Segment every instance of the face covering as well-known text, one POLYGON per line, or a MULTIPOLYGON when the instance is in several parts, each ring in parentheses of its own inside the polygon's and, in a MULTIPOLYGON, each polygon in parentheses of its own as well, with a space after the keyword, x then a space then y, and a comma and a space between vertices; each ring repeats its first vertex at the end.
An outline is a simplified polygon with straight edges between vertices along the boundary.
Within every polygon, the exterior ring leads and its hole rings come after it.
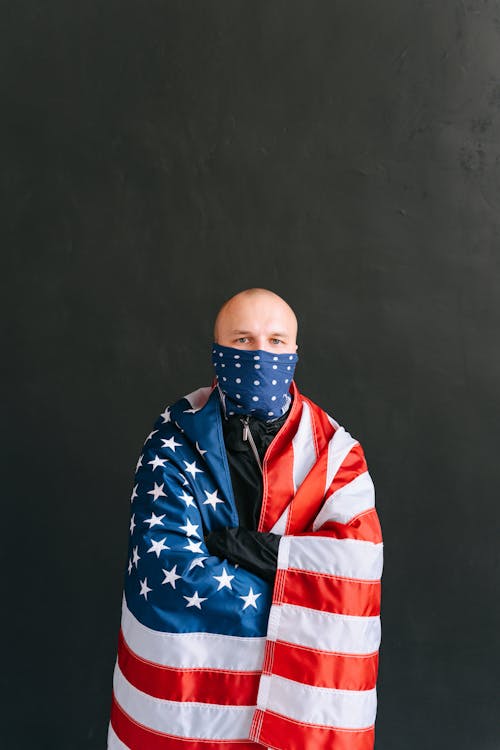
POLYGON ((235 414, 250 414, 265 421, 276 419, 285 413, 291 401, 289 390, 298 358, 298 354, 269 352, 264 350, 246 350, 224 346, 214 343, 212 347, 212 363, 214 367, 218 386, 223 398, 225 410, 228 416, 235 414))

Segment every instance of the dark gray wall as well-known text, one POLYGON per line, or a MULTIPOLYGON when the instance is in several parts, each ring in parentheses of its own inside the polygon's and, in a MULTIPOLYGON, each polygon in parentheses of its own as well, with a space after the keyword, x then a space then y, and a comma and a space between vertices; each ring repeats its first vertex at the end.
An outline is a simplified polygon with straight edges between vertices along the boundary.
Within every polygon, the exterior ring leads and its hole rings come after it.
POLYGON ((377 750, 498 750, 499 669, 499 464, 500 30, 500 3, 399 0, 216 1, 120 0, 74 2, 18 0, 0 6, 1 149, 4 371, 2 591, 4 595, 1 748, 77 750, 104 748, 117 635, 133 470, 145 436, 164 405, 211 380, 212 319, 221 302, 244 287, 262 284, 285 296, 300 317, 298 385, 363 443, 375 484, 386 543, 377 750))

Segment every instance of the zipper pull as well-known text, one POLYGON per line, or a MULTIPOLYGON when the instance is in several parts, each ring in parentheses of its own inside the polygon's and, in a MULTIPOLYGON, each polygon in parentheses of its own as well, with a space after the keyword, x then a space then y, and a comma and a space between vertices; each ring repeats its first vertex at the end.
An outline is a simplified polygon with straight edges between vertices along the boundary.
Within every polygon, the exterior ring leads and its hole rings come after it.
POLYGON ((245 418, 240 418, 241 423, 242 421, 243 427, 243 433, 242 437, 243 441, 247 441, 248 439, 249 426, 248 425, 249 417, 243 417, 245 418))

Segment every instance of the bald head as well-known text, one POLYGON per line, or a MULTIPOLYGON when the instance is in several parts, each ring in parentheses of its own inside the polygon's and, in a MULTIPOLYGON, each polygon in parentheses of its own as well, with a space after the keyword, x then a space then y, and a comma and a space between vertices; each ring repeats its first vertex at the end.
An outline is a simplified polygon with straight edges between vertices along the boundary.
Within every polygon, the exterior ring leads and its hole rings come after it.
POLYGON ((221 345, 250 350, 255 349, 288 353, 294 353, 298 348, 296 343, 297 331, 297 319, 291 307, 280 296, 269 290, 261 288, 251 288, 238 293, 224 303, 216 318, 214 328, 214 341, 221 345))

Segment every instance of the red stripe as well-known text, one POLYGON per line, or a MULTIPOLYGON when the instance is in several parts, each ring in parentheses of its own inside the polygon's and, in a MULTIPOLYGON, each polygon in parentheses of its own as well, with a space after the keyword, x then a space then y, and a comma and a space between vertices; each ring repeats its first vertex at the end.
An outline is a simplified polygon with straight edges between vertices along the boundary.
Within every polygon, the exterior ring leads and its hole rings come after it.
POLYGON ((290 392, 293 396, 293 400, 289 415, 284 424, 272 441, 265 454, 263 464, 263 498, 258 531, 269 531, 280 517, 293 498, 295 490, 293 482, 293 449, 292 440, 298 428, 302 412, 302 398, 294 381, 292 380, 290 392))
POLYGON ((264 712, 258 711, 251 735, 252 739, 272 748, 285 748, 290 750, 373 750, 374 744, 374 727, 364 730, 357 730, 337 729, 301 723, 268 711, 264 712))
POLYGON ((357 442, 351 449, 344 459, 327 491, 326 495, 328 496, 347 484, 361 474, 368 470, 363 449, 361 445, 357 442))
POLYGON ((357 616, 378 616, 380 612, 380 581, 361 581, 301 570, 289 569, 286 573, 285 584, 281 600, 273 603, 287 603, 326 612, 357 616))
POLYGON ((375 507, 357 516, 347 524, 330 521, 325 522, 318 533, 322 536, 328 536, 339 539, 350 538, 378 543, 382 542, 382 534, 379 520, 375 507))
POLYGON ((118 649, 118 663, 125 678, 136 688, 153 697, 175 701, 191 701, 224 705, 239 705, 252 706, 256 704, 260 676, 260 672, 240 672, 225 670, 199 669, 178 669, 153 663, 140 657, 132 651, 124 639, 123 633, 120 629, 118 649))
POLYGON ((345 690, 370 690, 376 687, 379 657, 377 652, 367 655, 351 655, 321 651, 280 641, 266 643, 266 652, 269 647, 269 659, 264 660, 270 664, 269 672, 302 683, 320 687, 324 687, 345 690))
POLYGON ((111 712, 111 724, 118 738, 131 750, 178 750, 182 747, 191 750, 256 750, 256 746, 253 742, 246 740, 204 740, 174 736, 158 732, 138 723, 125 713, 118 703, 113 693, 111 712))

